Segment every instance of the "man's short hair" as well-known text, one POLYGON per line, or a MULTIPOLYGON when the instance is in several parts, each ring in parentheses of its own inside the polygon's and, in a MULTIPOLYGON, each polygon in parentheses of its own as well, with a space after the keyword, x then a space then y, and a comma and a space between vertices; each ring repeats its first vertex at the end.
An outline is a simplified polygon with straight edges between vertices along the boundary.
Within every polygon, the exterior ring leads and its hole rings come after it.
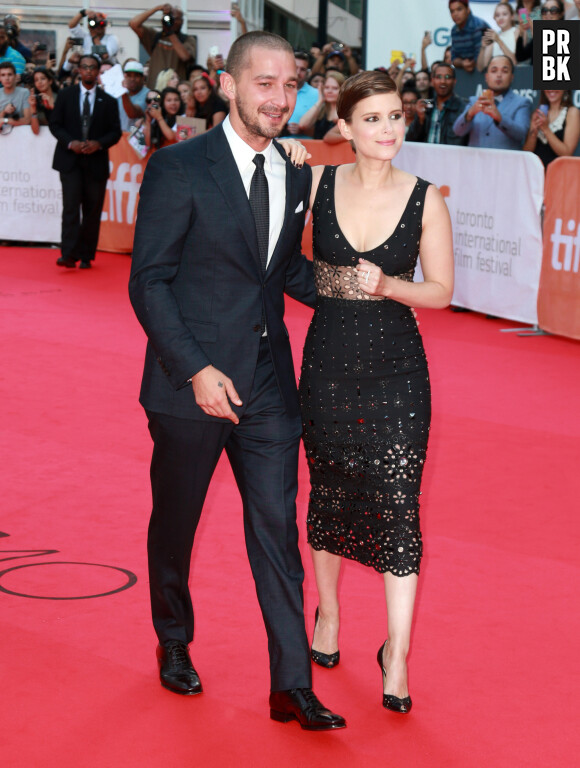
POLYGON ((0 70, 5 69, 10 69, 15 75, 16 73, 16 69, 14 63, 10 61, 5 61, 0 63, 0 70))
POLYGON ((514 71, 514 64, 511 58, 507 56, 504 54, 498 54, 500 55, 492 56, 492 57, 489 61, 486 68, 485 72, 487 72, 493 61, 498 58, 502 58, 506 59, 509 63, 511 70, 512 74, 514 71))
POLYGON ((249 52, 252 48, 256 47, 265 48, 273 50, 285 50, 294 58, 294 51, 289 42, 280 36, 266 31, 256 30, 245 34, 237 38, 232 45, 228 54, 227 59, 226 71, 236 80, 238 80, 242 70, 246 64, 249 52))
POLYGON ((303 51, 296 51, 295 49, 294 54, 294 58, 297 59, 306 61, 309 65, 310 59, 308 53, 307 53, 303 51))
POLYGON ((431 77, 434 77, 435 71, 439 68, 446 68, 450 70, 454 77, 456 72, 455 68, 453 65, 442 60, 434 61, 431 67, 431 77))
POLYGON ((100 58, 95 54, 91 53, 85 53, 87 54, 82 54, 79 60, 79 66, 84 59, 92 59, 96 64, 99 68, 102 62, 100 58))

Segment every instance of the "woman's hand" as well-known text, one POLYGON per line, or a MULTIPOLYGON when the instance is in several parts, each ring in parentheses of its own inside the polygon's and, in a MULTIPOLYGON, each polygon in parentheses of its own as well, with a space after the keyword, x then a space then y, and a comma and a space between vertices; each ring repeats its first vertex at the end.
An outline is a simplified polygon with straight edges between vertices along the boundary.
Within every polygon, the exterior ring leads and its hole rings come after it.
POLYGON ((285 138, 277 141, 283 148, 287 155, 295 167, 301 168, 307 159, 311 158, 311 154, 306 149, 302 143, 294 139, 285 138))
POLYGON ((359 262, 356 267, 359 288, 369 295, 386 297, 388 289, 388 282, 390 278, 384 274, 380 267, 360 257, 359 262))
POLYGON ((486 46, 490 45, 498 41, 499 37, 497 33, 489 28, 485 30, 482 39, 482 44, 486 46))
POLYGON ((538 130, 545 131, 549 126, 547 117, 544 112, 538 109, 534 113, 532 117, 533 126, 538 130))

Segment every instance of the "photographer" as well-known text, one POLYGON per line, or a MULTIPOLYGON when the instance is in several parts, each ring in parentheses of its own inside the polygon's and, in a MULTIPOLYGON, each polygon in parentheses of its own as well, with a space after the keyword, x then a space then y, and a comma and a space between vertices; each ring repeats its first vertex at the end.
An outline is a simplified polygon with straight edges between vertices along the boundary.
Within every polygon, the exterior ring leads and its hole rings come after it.
POLYGON ((51 70, 41 67, 35 69, 32 76, 33 87, 29 96, 29 104, 31 111, 31 129, 36 136, 40 133, 40 126, 48 126, 54 106, 58 89, 54 81, 54 76, 51 70))
POLYGON ((158 75, 162 70, 173 69, 177 72, 180 80, 186 79, 187 73, 187 64, 195 60, 196 50, 194 39, 179 32, 183 23, 183 13, 181 9, 167 4, 157 6, 134 17, 128 24, 136 34, 150 57, 147 83, 150 88, 154 86, 158 75), (145 25, 146 21, 157 12, 162 13, 162 26, 161 31, 157 31, 153 28, 145 25))
POLYGON ((0 91, 0 123, 3 130, 8 126, 12 126, 29 125, 31 121, 30 116, 31 110, 28 102, 29 98, 29 94, 28 89, 16 86, 16 70, 13 62, 5 61, 0 64, 0 83, 3 87, 0 91))
POLYGON ((460 136, 469 136, 468 145, 473 147, 518 150, 522 149, 530 123, 530 102, 511 89, 514 73, 514 66, 510 58, 502 55, 493 57, 488 66, 485 77, 487 87, 480 95, 471 97, 467 106, 455 122, 453 129, 460 136))
POLYGON ((20 31, 20 27, 18 18, 11 14, 5 16, 4 21, 4 25, 8 38, 10 46, 22 56, 23 56, 26 62, 30 62, 33 57, 33 51, 21 43, 19 39, 20 31))
POLYGON ((91 10, 87 11, 83 7, 68 23, 70 30, 70 37, 77 41, 82 47, 82 53, 87 54, 92 53, 98 55, 101 60, 115 64, 119 47, 118 39, 115 35, 107 33, 107 19, 105 14, 91 10), (83 18, 87 18, 88 30, 84 29, 81 24, 83 18))
POLYGON ((311 54, 316 58, 311 71, 313 75, 319 73, 323 74, 329 69, 336 69, 346 77, 356 74, 359 70, 359 66, 353 56, 349 47, 337 42, 330 42, 323 46, 322 50, 316 47, 311 48, 311 54))
POLYGON ((463 145, 467 144, 467 138, 457 136, 453 129, 453 124, 464 108, 464 101, 454 93, 454 89, 456 80, 454 66, 440 61, 433 64, 431 75, 431 83, 435 94, 435 98, 420 98, 416 104, 416 115, 408 130, 406 137, 407 141, 454 145, 463 145))
POLYGON ((11 48, 9 37, 5 26, 1 23, 0 28, 0 64, 6 62, 12 63, 15 69, 16 74, 21 75, 25 72, 26 62, 25 58, 12 47, 11 48))
POLYGON ((147 95, 147 106, 145 116, 145 123, 143 127, 146 145, 155 148, 176 142, 176 118, 185 114, 185 106, 182 101, 179 92, 176 88, 168 87, 160 94, 152 89, 147 95))

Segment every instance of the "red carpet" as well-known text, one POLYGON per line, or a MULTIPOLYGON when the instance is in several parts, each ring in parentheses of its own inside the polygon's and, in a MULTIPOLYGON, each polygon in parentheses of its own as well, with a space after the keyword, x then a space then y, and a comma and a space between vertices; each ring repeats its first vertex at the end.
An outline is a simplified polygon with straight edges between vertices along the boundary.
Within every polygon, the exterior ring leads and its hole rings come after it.
MULTIPOLYGON (((374 655, 386 634, 382 578, 349 562, 342 581, 341 665, 334 671, 314 670, 315 689, 323 701, 349 719, 346 731, 318 735, 268 720, 266 642, 243 544, 240 504, 227 462, 222 461, 213 483, 198 538, 192 575, 199 630, 191 653, 204 682, 204 695, 190 699, 173 695, 158 686, 148 602, 145 543, 150 497, 147 475, 151 444, 137 399, 145 341, 127 299, 128 257, 101 253, 92 272, 56 269, 54 250, 0 249, 2 367, 0 375, 2 492, 0 582, 3 713, 0 740, 1 765, 11 768, 179 768, 187 766, 406 766, 570 766, 576 764, 580 741, 575 701, 580 682, 578 596, 578 467, 580 346, 558 337, 523 338, 498 332, 509 323, 472 314, 423 311, 419 317, 430 360, 434 393, 434 420, 425 479, 422 514, 426 548, 409 670, 414 711, 405 718, 381 709, 381 680, 374 655)), ((310 312, 289 302, 288 323, 298 361, 310 312)), ((310 632, 317 597, 303 536, 307 620, 310 632)), ((300 526, 303 531, 308 485, 303 462, 299 503, 300 526)))

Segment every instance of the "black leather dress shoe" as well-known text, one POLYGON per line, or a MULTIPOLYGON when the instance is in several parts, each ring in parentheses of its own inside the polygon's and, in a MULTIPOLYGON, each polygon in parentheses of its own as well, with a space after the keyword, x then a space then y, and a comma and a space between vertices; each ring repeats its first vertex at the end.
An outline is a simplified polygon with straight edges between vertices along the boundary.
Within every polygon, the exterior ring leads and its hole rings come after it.
POLYGON ((78 267, 81 269, 91 269, 92 267, 91 262, 89 261, 82 261, 82 259, 78 267))
POLYGON ((59 266, 69 268, 75 268, 76 266, 76 260, 67 258, 61 256, 61 257, 57 259, 56 264, 59 266))
POLYGON ((203 691, 200 679, 192 664, 187 644, 180 641, 173 640, 157 647, 157 658, 160 670, 160 681, 162 686, 171 691, 183 695, 196 695, 203 691))
POLYGON ((316 731, 330 730, 344 728, 346 723, 343 717, 326 709, 318 699, 311 688, 298 688, 285 691, 277 691, 270 694, 269 702, 271 719, 281 722, 298 721, 302 729, 316 731))

